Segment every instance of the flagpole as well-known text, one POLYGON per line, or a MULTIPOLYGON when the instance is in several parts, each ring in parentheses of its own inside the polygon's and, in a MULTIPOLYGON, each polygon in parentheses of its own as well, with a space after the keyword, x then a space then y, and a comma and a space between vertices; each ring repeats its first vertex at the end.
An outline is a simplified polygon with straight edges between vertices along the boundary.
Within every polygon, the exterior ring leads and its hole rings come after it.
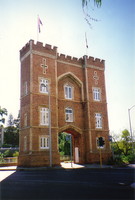
POLYGON ((85 33, 85 43, 86 55, 88 55, 88 45, 86 31, 85 33))
POLYGON ((37 43, 39 39, 39 21, 38 23, 39 19, 39 15, 37 15, 37 43))
POLYGON ((37 17, 37 42, 39 39, 39 34, 41 31, 40 25, 44 25, 43 24, 41 20, 39 17, 39 14, 37 17))

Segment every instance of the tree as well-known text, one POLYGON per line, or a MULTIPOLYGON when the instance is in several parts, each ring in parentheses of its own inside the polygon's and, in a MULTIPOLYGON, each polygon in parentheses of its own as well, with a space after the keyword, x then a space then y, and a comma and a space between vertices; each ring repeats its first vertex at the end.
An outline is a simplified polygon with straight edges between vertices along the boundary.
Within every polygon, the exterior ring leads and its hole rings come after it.
POLYGON ((59 136, 59 151, 61 155, 70 155, 70 141, 66 139, 66 138, 68 134, 63 132, 64 133, 60 133, 59 136))
MULTIPOLYGON (((102 0, 93 0, 95 5, 98 7, 100 7, 102 3, 102 0)), ((83 9, 86 5, 87 8, 89 2, 91 1, 89 0, 82 0, 82 5, 83 9)))
POLYGON ((114 162, 117 164, 124 164, 122 163, 126 164, 133 163, 135 159, 135 156, 132 151, 132 144, 130 134, 128 130, 126 128, 124 131, 123 129, 120 140, 116 141, 116 139, 115 141, 113 136, 113 140, 112 144, 111 144, 114 155, 114 159, 113 163, 114 162))
POLYGON ((14 124, 17 129, 18 127, 18 131, 19 131, 20 123, 20 111, 19 111, 17 119, 14 119, 14 124))
POLYGON ((7 109, 3 108, 0 107, 0 121, 3 125, 5 122, 5 118, 2 116, 7 115, 7 109))
POLYGON ((13 126, 14 124, 13 115, 11 114, 9 114, 8 121, 8 126, 13 126))
MULTIPOLYGON (((86 21, 90 28, 92 28, 91 22, 89 21, 93 21, 97 22, 100 21, 92 17, 91 16, 88 11, 88 5, 90 2, 90 0, 82 0, 82 7, 85 21, 86 21)), ((98 7, 101 7, 102 1, 103 0, 93 0, 95 5, 98 7)))
POLYGON ((126 156, 130 154, 129 153, 131 152, 132 147, 131 143, 131 139, 129 131, 126 129, 122 131, 121 139, 119 143, 119 147, 124 155, 126 156))
POLYGON ((19 118, 19 114, 17 119, 14 119, 12 115, 10 113, 8 121, 8 125, 5 129, 4 134, 4 146, 10 146, 12 147, 19 146, 19 120, 20 122, 19 118))

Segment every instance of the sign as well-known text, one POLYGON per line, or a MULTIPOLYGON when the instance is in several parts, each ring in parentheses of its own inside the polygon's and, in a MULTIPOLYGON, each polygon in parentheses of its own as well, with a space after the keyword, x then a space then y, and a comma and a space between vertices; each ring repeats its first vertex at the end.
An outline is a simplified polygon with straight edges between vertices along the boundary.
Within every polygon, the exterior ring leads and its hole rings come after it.
POLYGON ((67 134, 69 135, 66 135, 66 141, 70 141, 71 139, 71 135, 67 134))

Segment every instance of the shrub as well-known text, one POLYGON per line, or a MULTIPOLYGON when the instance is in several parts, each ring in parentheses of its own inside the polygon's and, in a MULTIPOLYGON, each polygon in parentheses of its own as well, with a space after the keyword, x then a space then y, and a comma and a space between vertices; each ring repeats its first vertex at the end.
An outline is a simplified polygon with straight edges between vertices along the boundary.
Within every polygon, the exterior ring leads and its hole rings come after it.
POLYGON ((13 156, 13 152, 12 151, 8 149, 9 150, 7 150, 3 153, 4 157, 12 157, 13 156))
POLYGON ((3 163, 4 162, 3 153, 0 152, 0 163, 3 163))
POLYGON ((17 151, 16 150, 13 154, 13 157, 18 157, 19 156, 19 152, 17 151))
POLYGON ((134 154, 130 154, 126 156, 124 155, 123 154, 122 159, 123 163, 127 164, 134 163, 135 161, 135 155, 134 154))

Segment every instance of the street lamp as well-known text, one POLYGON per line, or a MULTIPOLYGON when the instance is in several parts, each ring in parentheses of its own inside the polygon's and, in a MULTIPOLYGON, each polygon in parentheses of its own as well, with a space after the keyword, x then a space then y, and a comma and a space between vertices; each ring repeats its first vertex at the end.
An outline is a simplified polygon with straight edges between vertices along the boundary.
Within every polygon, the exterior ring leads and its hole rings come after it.
POLYGON ((132 106, 132 107, 128 109, 129 120, 130 132, 131 136, 132 148, 132 152, 134 152, 134 149, 133 146, 134 148, 133 141, 132 129, 131 122, 130 111, 134 106, 135 108, 135 105, 132 106))

